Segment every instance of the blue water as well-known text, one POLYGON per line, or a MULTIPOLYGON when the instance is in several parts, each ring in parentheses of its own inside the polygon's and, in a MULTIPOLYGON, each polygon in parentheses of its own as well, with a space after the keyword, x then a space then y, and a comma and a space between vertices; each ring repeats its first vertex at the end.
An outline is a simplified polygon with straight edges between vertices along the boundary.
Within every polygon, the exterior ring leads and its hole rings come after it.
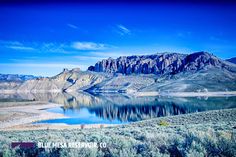
POLYGON ((110 120, 102 118, 97 117, 95 113, 90 113, 87 108, 83 108, 78 110, 70 109, 64 110, 63 108, 59 107, 55 108, 47 109, 47 111, 55 113, 59 113, 64 114, 67 118, 53 119, 36 122, 37 124, 44 123, 62 123, 71 125, 82 124, 125 124, 129 122, 123 122, 116 119, 112 120, 110 120))
MULTIPOLYGON (((215 110, 232 108, 236 108, 236 97, 195 97, 191 98, 161 97, 134 97, 122 94, 100 94, 94 95, 86 93, 73 93, 74 95, 67 93, 37 93, 32 94, 26 94, 18 96, 9 96, 9 98, 15 98, 27 100, 46 101, 64 105, 61 107, 53 108, 49 109, 45 109, 49 112, 64 114, 68 118, 53 119, 40 121, 36 123, 63 123, 71 125, 78 124, 125 124, 138 121, 160 117, 178 115, 183 114, 187 114, 197 112, 201 112, 211 110, 215 110)), ((5 94, 1 98, 8 98, 5 94)))

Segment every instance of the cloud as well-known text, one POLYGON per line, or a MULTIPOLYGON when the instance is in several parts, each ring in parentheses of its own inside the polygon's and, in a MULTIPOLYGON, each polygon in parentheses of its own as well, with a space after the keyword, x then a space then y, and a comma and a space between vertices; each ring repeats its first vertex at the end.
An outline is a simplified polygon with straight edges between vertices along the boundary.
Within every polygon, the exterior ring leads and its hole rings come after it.
POLYGON ((73 42, 72 45, 72 47, 78 50, 102 50, 108 48, 108 46, 104 44, 92 42, 73 42))
POLYGON ((128 28, 123 25, 120 24, 116 26, 116 32, 121 35, 127 35, 131 34, 131 32, 128 28))
POLYGON ((9 46, 7 47, 12 49, 19 50, 35 50, 35 49, 31 47, 21 46, 9 46))
POLYGON ((45 52, 54 53, 58 53, 67 54, 71 53, 71 49, 69 45, 70 44, 62 43, 56 43, 50 42, 52 43, 48 42, 50 43, 46 43, 36 44, 36 47, 37 45, 39 51, 43 53, 45 52))
POLYGON ((101 43, 91 42, 78 41, 61 43, 59 42, 29 42, 9 41, 1 41, 0 39, 0 50, 1 48, 1 47, 22 51, 32 51, 35 53, 47 53, 74 54, 78 53, 80 51, 91 51, 106 50, 112 48, 116 48, 115 46, 101 43))
POLYGON ((67 26, 74 29, 78 29, 78 27, 76 25, 68 23, 67 26))
POLYGON ((3 47, 16 50, 20 50, 29 51, 34 50, 36 49, 32 47, 24 44, 20 42, 16 41, 2 41, 1 39, 0 44, 0 46, 3 47))

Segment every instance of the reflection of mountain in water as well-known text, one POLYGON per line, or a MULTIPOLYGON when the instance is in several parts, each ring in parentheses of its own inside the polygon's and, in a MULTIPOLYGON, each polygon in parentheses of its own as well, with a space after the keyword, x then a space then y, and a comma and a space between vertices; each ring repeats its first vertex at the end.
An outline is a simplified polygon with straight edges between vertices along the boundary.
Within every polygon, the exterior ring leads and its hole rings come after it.
POLYGON ((127 105, 110 105, 94 107, 89 109, 90 112, 95 114, 100 117, 106 119, 113 120, 117 119, 123 122, 129 121, 129 122, 142 120, 165 116, 177 115, 182 114, 211 110, 236 107, 234 103, 236 100, 235 96, 227 99, 223 98, 211 98, 207 100, 203 100, 195 98, 183 99, 179 99, 174 100, 172 99, 166 100, 161 98, 157 99, 153 98, 153 100, 151 98, 149 99, 153 101, 145 102, 146 103, 142 105, 138 104, 127 105))
POLYGON ((79 106, 90 106, 102 103, 100 98, 86 93, 74 93, 70 94, 66 93, 61 93, 57 92, 55 93, 51 92, 47 92, 43 93, 44 92, 34 93, 25 93, 21 92, 23 93, 7 94, 0 94, 0 98, 4 99, 8 98, 20 100, 22 99, 23 100, 28 99, 26 100, 44 101, 53 103, 62 104, 64 105, 64 108, 76 108, 79 106))
POLYGON ((117 94, 105 94, 93 95, 86 93, 81 93, 76 93, 22 93, 15 95, 0 95, 0 97, 4 98, 9 97, 13 98, 17 98, 51 102, 55 103, 64 104, 63 109, 68 110, 66 109, 78 110, 78 111, 82 108, 87 108, 90 113, 95 113, 96 116, 105 119, 112 120, 116 119, 123 122, 129 121, 136 121, 158 117, 183 114, 195 112, 199 112, 209 110, 221 109, 228 108, 232 108, 236 107, 236 97, 210 98, 206 99, 194 98, 178 98, 156 97, 131 97, 127 95, 117 94))
POLYGON ((113 120, 117 119, 123 122, 129 121, 130 122, 135 121, 139 121, 145 119, 150 119, 152 118, 165 116, 172 115, 184 114, 186 113, 199 111, 197 109, 195 110, 197 111, 193 110, 190 111, 185 108, 183 108, 174 104, 164 105, 160 105, 156 104, 158 105, 137 105, 139 106, 131 105, 117 106, 111 105, 101 108, 93 108, 88 110, 93 113, 94 113, 98 116, 105 119, 113 120))

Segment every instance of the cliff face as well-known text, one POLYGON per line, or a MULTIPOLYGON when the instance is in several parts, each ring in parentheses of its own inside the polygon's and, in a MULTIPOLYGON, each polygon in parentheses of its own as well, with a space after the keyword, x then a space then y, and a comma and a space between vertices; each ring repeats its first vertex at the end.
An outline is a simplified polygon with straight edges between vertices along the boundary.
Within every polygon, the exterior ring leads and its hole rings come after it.
POLYGON ((91 66, 88 70, 99 72, 114 73, 119 73, 124 74, 113 78, 109 81, 100 83, 88 89, 93 92, 116 91, 121 92, 125 92, 146 91, 144 92, 155 91, 174 92, 179 91, 184 92, 209 90, 210 91, 215 91, 236 90, 236 65, 226 61, 220 59, 213 55, 206 52, 196 52, 198 53, 188 54, 190 55, 173 53, 171 54, 160 54, 140 56, 136 56, 120 57, 116 59, 112 59, 110 58, 96 63, 95 66, 91 66), (135 75, 128 75, 130 74, 137 74, 135 75), (143 75, 148 74, 150 75, 143 75))
POLYGON ((217 67, 221 67, 225 65, 222 61, 213 55, 206 52, 199 52, 188 55, 184 54, 171 53, 169 54, 166 53, 152 55, 120 57, 116 59, 111 58, 100 61, 95 64, 95 66, 89 66, 88 70, 97 72, 118 73, 126 74, 128 75, 133 73, 136 74, 175 74, 184 71, 196 70, 200 70, 211 66, 217 67))

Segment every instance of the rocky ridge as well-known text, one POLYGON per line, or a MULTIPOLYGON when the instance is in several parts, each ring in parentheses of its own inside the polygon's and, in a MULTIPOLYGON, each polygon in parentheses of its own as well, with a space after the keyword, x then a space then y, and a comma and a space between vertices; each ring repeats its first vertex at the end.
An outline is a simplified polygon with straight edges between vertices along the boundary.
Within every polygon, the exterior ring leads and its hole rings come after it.
POLYGON ((229 66, 222 60, 213 55, 206 52, 199 52, 187 55, 185 54, 171 53, 164 53, 151 55, 135 56, 125 56, 114 59, 111 58, 105 59, 96 63, 95 66, 89 66, 88 70, 97 72, 118 73, 127 74, 125 75, 134 74, 161 74, 159 75, 168 74, 176 74, 180 72, 198 70, 205 69, 209 67, 229 68, 229 66))
POLYGON ((53 92, 72 91, 81 91, 101 82, 107 79, 108 75, 99 73, 89 72, 80 71, 80 70, 81 69, 77 68, 71 70, 65 69, 59 74, 53 77, 40 78, 32 80, 29 80, 25 82, 17 89, 18 91, 33 92, 37 92, 41 91, 42 92, 49 91, 53 92))

